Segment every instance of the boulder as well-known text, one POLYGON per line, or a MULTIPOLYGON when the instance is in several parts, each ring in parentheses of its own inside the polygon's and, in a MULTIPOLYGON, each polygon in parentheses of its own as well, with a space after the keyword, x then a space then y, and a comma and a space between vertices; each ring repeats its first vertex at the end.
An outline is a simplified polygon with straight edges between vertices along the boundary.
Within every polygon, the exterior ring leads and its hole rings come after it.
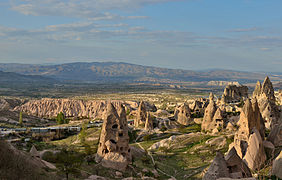
POLYGON ((274 156, 275 146, 269 141, 263 141, 263 147, 264 147, 267 158, 268 159, 272 159, 274 156))
POLYGON ((116 170, 125 171, 127 167, 128 163, 127 159, 122 154, 114 152, 110 152, 106 154, 103 158, 101 162, 102 166, 109 168, 115 169, 116 170))
POLYGON ((100 176, 94 175, 89 176, 87 179, 84 180, 108 180, 105 178, 100 176))
POLYGON ((207 140, 206 143, 207 145, 214 146, 218 149, 216 150, 223 148, 226 144, 227 142, 225 137, 221 136, 211 139, 207 140))
POLYGON ((281 124, 274 127, 273 128, 270 132, 269 136, 267 138, 268 141, 272 142, 272 144, 276 147, 282 146, 282 122, 281 124))

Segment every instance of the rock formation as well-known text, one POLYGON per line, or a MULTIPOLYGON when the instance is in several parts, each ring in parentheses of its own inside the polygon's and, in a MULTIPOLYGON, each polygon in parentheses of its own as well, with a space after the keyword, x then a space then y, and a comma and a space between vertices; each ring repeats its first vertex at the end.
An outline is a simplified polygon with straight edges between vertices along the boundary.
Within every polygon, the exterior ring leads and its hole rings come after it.
POLYGON ((243 159, 244 161, 251 170, 259 170, 265 162, 266 160, 266 155, 264 149, 263 142, 259 132, 256 128, 253 128, 253 131, 249 138, 248 142, 248 146, 246 152, 246 153, 243 159))
POLYGON ((279 110, 276 104, 275 104, 276 99, 275 99, 273 86, 269 78, 267 77, 266 77, 262 85, 258 81, 256 87, 253 93, 253 98, 255 98, 257 99, 259 108, 265 123, 265 125, 267 129, 271 129, 277 125, 279 125, 281 122, 282 121, 280 115, 279 110))
POLYGON ((38 151, 37 150, 34 145, 33 145, 30 151, 31 156, 34 157, 40 157, 40 155, 38 151))
POLYGON ((216 156, 213 161, 206 173, 204 174, 203 179, 203 180, 212 179, 210 180, 225 179, 230 179, 228 178, 235 179, 239 179, 252 177, 251 171, 245 163, 238 155, 235 148, 232 148, 225 157, 219 152, 216 153, 216 156))
POLYGON ((248 98, 248 88, 247 86, 243 86, 230 85, 226 86, 226 87, 222 96, 222 101, 223 103, 227 103, 238 102, 246 98, 248 98))
POLYGON ((238 154, 241 158, 244 157, 246 150, 248 146, 249 136, 251 135, 253 128, 260 130, 262 138, 263 136, 264 138, 264 128, 262 123, 261 125, 261 121, 258 117, 260 116, 257 108, 253 109, 253 107, 256 107, 256 105, 252 105, 251 101, 247 98, 241 112, 239 121, 237 123, 238 127, 239 127, 235 134, 234 139, 234 146, 238 154))
POLYGON ((149 112, 148 111, 146 117, 145 130, 149 130, 149 131, 154 129, 153 124, 153 119, 151 117, 149 112))
POLYGON ((230 177, 230 175, 229 171, 227 167, 227 164, 222 153, 218 152, 217 151, 216 156, 213 161, 206 173, 204 174, 203 179, 204 180, 215 180, 219 178, 228 177, 230 177))
POLYGON ((187 125, 191 123, 192 121, 193 123, 191 116, 191 112, 189 106, 185 103, 175 109, 174 116, 178 123, 183 125, 187 125))
POLYGON ((124 108, 121 104, 118 112, 116 110, 112 103, 108 103, 107 110, 103 124, 101 132, 100 137, 97 154, 96 155, 96 161, 101 162, 104 167, 112 168, 118 170, 124 171, 131 160, 131 156, 130 149, 128 144, 129 142, 128 129, 126 117, 126 113, 124 108))
POLYGON ((213 95, 210 96, 210 100, 209 104, 205 110, 205 111, 202 124, 201 126, 202 130, 207 131, 211 130, 212 128, 210 126, 213 120, 214 115, 217 109, 215 102, 213 100, 213 95))
POLYGON ((189 108, 192 110, 190 111, 197 112, 201 113, 203 108, 202 109, 203 103, 203 102, 196 100, 195 100, 191 103, 193 104, 189 104, 189 108))
POLYGON ((282 146, 282 123, 279 123, 281 124, 274 127, 273 128, 270 133, 268 137, 267 138, 268 141, 272 142, 272 144, 276 147, 282 146))
POLYGON ((282 170, 281 172, 282 166, 282 151, 279 152, 281 153, 277 156, 273 162, 272 170, 272 174, 281 179, 282 179, 282 170))
POLYGON ((228 153, 225 157, 226 162, 230 173, 230 177, 233 178, 243 178, 252 177, 251 171, 250 170, 243 160, 239 157, 235 148, 233 147, 228 153))
MULTIPOLYGON (((66 117, 88 117, 93 119, 98 118, 102 119, 108 105, 108 101, 102 100, 89 100, 67 99, 56 99, 44 98, 39 100, 32 100, 20 106, 15 107, 14 111, 21 111, 33 116, 42 117, 53 118, 57 116, 60 112, 64 113, 66 117)), ((112 103, 117 110, 121 104, 125 106, 126 110, 129 109, 129 110, 138 108, 138 103, 134 101, 124 101, 114 100, 110 102, 112 103)), ((156 106, 148 102, 144 102, 146 109, 151 111, 156 110, 156 106)))
POLYGON ((212 121, 213 128, 223 128, 224 124, 224 121, 223 114, 220 108, 217 108, 217 109, 213 117, 213 123, 212 121))
POLYGON ((144 102, 142 100, 139 105, 136 117, 134 121, 134 125, 135 127, 139 127, 140 125, 144 125, 146 121, 146 107, 144 102))

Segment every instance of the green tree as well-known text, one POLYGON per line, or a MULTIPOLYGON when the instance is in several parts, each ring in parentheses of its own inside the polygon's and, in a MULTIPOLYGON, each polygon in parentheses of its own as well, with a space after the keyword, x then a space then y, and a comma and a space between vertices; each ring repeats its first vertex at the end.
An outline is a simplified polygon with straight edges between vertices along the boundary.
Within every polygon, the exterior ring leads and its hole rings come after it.
POLYGON ((57 116, 56 120, 57 124, 65 124, 69 122, 67 121, 63 112, 60 112, 57 116))
POLYGON ((22 126, 23 126, 23 120, 22 111, 20 111, 19 118, 19 125, 22 126))
POLYGON ((69 174, 73 174, 76 175, 80 173, 80 171, 79 169, 82 163, 82 159, 83 159, 80 154, 79 154, 73 150, 66 150, 68 149, 64 147, 58 154, 57 152, 57 161, 56 166, 59 170, 65 174, 67 180, 69 179, 69 174))
POLYGON ((87 123, 83 123, 82 126, 82 128, 79 134, 80 143, 83 144, 85 144, 86 134, 87 127, 87 123))

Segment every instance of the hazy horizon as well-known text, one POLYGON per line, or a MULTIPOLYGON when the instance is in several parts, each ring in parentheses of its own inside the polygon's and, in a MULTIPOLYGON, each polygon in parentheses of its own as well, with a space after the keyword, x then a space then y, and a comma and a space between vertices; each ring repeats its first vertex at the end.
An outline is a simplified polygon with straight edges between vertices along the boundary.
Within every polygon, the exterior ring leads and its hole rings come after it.
POLYGON ((282 2, 272 0, 266 1, 262 0, 252 1, 247 0, 229 1, 216 0, 212 1, 204 0, 142 0, 138 1, 128 0, 124 1, 118 0, 99 0, 95 1, 87 0, 68 0, 60 1, 54 0, 30 1, 8 0, 0 3, 0 63, 49 64, 58 64, 74 62, 123 62, 141 65, 177 69, 194 70, 217 69, 224 69, 241 71, 282 72, 282 25, 278 23, 282 18, 282 13, 280 9, 282 2))

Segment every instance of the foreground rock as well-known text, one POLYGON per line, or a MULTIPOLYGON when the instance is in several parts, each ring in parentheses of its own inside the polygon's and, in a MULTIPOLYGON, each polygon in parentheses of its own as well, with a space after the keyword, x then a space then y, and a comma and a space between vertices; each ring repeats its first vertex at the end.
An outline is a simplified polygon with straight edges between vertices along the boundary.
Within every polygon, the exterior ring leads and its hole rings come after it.
POLYGON ((216 153, 216 156, 213 161, 206 173, 204 174, 203 179, 204 180, 215 180, 223 178, 229 179, 230 178, 235 179, 248 178, 252 176, 250 169, 248 167, 242 160, 238 155, 235 149, 236 148, 232 148, 225 157, 219 152, 216 153))
POLYGON ((225 158, 230 173, 230 177, 233 178, 243 178, 252 177, 252 175, 250 169, 248 167, 238 155, 235 148, 233 147, 228 153, 225 158))
POLYGON ((206 173, 204 174, 203 179, 204 180, 217 180, 218 178, 229 177, 230 177, 230 175, 229 171, 227 167, 227 164, 222 153, 218 152, 217 151, 216 156, 213 161, 206 173))
POLYGON ((52 174, 47 172, 46 170, 49 169, 45 162, 41 160, 42 159, 36 157, 32 157, 31 155, 24 152, 18 150, 11 145, 1 140, 0 141, 0 179, 20 179, 24 180, 35 179, 40 179, 45 180, 56 179, 59 177, 56 177, 52 174))
POLYGON ((121 104, 118 113, 113 105, 114 104, 109 103, 107 109, 100 136, 100 139, 96 156, 96 161, 102 163, 102 166, 122 171, 124 171, 129 163, 131 162, 131 154, 130 149, 128 144, 129 142, 128 129, 126 117, 126 113, 124 108, 121 104))

